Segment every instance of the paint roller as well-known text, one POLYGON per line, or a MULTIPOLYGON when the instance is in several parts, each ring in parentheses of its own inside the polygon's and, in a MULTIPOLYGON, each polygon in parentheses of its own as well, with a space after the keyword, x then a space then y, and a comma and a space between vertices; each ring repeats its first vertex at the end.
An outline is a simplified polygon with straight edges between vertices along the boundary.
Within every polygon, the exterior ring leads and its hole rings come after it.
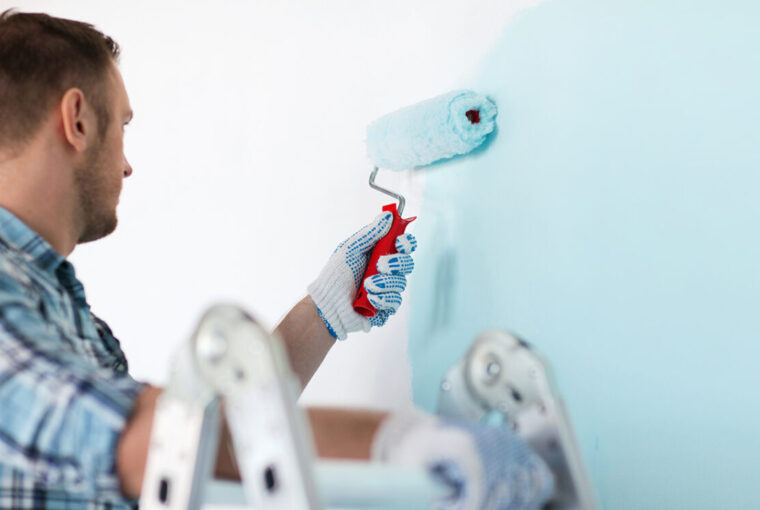
MULTIPOLYGON (((392 197, 398 201, 384 206, 381 210, 393 213, 393 221, 390 230, 376 245, 372 253, 364 276, 361 281, 377 273, 377 262, 380 256, 396 253, 395 240, 416 217, 402 218, 406 198, 399 194, 379 186, 375 182, 379 169, 401 170, 421 168, 442 160, 469 153, 482 144, 495 127, 496 105, 486 97, 470 90, 452 92, 406 107, 375 120, 367 127, 367 154, 374 166, 369 179, 370 187, 392 197)), ((366 291, 362 285, 354 303, 354 311, 366 317, 372 317, 378 312, 368 300, 366 291)))

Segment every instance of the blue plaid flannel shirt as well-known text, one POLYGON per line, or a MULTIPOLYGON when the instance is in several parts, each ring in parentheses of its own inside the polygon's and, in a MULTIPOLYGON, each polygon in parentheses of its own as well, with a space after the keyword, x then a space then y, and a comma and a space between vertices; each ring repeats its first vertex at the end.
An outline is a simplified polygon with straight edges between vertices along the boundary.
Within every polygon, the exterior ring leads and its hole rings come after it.
POLYGON ((118 342, 106 324, 91 313, 81 284, 76 278, 73 266, 38 235, 5 209, 0 208, 0 509, 65 509, 136 508, 135 501, 125 499, 120 492, 115 465, 116 445, 137 395, 143 386, 127 374, 127 362, 118 342))

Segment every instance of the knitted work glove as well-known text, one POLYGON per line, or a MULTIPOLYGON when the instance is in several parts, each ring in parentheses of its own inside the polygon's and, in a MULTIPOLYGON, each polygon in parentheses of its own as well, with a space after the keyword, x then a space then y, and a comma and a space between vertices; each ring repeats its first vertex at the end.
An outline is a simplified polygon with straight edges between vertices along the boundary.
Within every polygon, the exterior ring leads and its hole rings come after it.
POLYGON ((406 276, 414 269, 414 263, 410 255, 416 249, 417 241, 411 234, 403 234, 397 238, 395 245, 399 253, 380 257, 377 264, 379 273, 366 279, 363 283, 368 293, 369 302, 379 311, 373 318, 366 318, 354 311, 353 304, 366 269, 368 259, 376 243, 389 231, 393 218, 391 213, 385 211, 373 221, 344 241, 338 246, 315 281, 308 286, 308 292, 314 301, 329 332, 337 339, 344 340, 350 332, 362 330, 367 331, 373 326, 382 326, 390 315, 394 314, 401 304, 401 294, 406 286, 406 276))
POLYGON ((432 507, 437 510, 537 510, 549 500, 554 490, 554 477, 542 459, 529 448, 527 444, 509 428, 445 420, 417 411, 392 415, 381 424, 373 440, 372 459, 402 465, 427 468, 433 475, 452 487, 454 495, 444 500, 435 501, 432 507))

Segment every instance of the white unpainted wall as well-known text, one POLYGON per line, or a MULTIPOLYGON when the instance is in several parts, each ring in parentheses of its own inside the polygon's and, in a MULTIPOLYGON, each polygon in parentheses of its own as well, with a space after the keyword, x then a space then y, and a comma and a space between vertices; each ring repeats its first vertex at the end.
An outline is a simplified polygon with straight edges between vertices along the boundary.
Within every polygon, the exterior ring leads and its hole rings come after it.
MULTIPOLYGON (((77 248, 72 258, 95 313, 108 321, 125 348, 134 377, 157 384, 165 382, 172 350, 190 335, 203 309, 218 300, 240 303, 271 328, 299 300, 337 244, 376 215, 387 200, 365 184, 371 167, 364 153, 364 128, 374 118, 404 106, 467 84, 467 77, 498 37, 511 14, 536 0, 476 0, 260 1, 190 2, 186 1, 0 0, 1 9, 12 7, 88 21, 115 38, 122 47, 121 68, 136 116, 126 134, 126 152, 135 174, 126 181, 119 209, 120 225, 115 234, 101 241, 77 248)), ((411 405, 411 372, 406 355, 405 308, 382 329, 354 336, 334 348, 302 397, 303 403, 372 408, 397 408, 411 405)), ((419 211, 424 174, 406 175, 384 172, 379 180, 409 195, 408 214, 419 211)))

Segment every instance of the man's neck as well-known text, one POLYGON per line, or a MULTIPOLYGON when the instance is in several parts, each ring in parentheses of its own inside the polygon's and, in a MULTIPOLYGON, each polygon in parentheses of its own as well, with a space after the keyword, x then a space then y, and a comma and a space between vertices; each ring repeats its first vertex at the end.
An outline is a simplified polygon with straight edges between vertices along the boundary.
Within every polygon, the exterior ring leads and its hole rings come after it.
POLYGON ((65 257, 69 255, 77 244, 78 234, 76 227, 75 214, 72 204, 72 172, 61 166, 61 162, 66 160, 59 152, 53 140, 46 140, 41 137, 32 141, 19 156, 11 159, 0 160, 0 205, 12 213, 49 243, 53 249, 65 257))

